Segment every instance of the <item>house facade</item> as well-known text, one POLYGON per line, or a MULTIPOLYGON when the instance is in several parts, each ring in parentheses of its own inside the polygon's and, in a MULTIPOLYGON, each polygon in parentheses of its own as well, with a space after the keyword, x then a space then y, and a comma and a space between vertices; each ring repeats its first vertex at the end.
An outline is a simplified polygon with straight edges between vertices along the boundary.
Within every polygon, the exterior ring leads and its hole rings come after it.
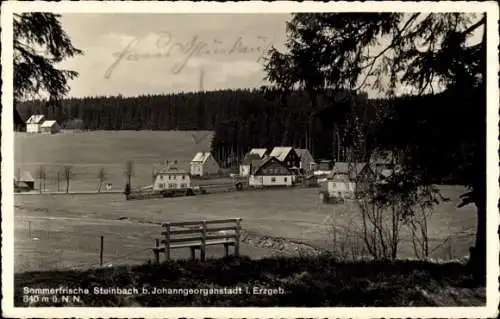
POLYGON ((190 178, 189 172, 175 167, 170 167, 163 171, 157 172, 155 175, 155 180, 153 184, 153 191, 159 191, 167 189, 183 189, 191 187, 190 178))
POLYGON ((215 175, 219 173, 220 168, 218 164, 215 159, 210 152, 198 152, 193 158, 190 164, 190 172, 191 176, 206 176, 215 175))
POLYGON ((269 156, 275 158, 282 163, 286 167, 290 169, 293 168, 299 168, 300 166, 300 159, 297 153, 294 149, 293 147, 274 147, 270 153, 269 156))
POLYGON ((293 183, 293 175, 290 169, 287 167, 280 161, 276 158, 271 156, 261 161, 260 160, 260 164, 253 166, 251 172, 249 179, 249 185, 255 187, 280 186, 291 186, 293 183))
POLYGON ((364 195, 370 191, 374 180, 375 174, 369 165, 365 163, 357 163, 337 162, 335 164, 330 177, 327 182, 327 190, 330 196, 339 198, 350 199, 357 198, 364 195))
POLYGON ((257 162, 261 160, 261 158, 258 154, 250 152, 246 154, 239 167, 239 175, 243 177, 246 177, 250 175, 252 164, 252 162, 257 162))
POLYGON ((41 129, 41 126, 44 120, 45 116, 40 114, 35 114, 30 116, 26 122, 26 132, 29 133, 40 133, 41 129))
POLYGON ((51 134, 55 134, 60 132, 60 127, 56 121, 54 120, 47 120, 49 121, 44 121, 40 127, 40 133, 51 134))
POLYGON ((301 149, 297 148, 295 150, 298 156, 299 156, 300 162, 299 168, 307 172, 311 172, 315 170, 317 166, 317 164, 314 159, 311 153, 306 149, 301 149))

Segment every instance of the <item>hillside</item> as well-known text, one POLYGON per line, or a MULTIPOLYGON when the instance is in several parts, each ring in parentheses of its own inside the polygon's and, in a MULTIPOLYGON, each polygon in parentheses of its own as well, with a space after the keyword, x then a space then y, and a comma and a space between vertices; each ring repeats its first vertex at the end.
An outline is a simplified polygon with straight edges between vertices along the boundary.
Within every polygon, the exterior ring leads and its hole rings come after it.
POLYGON ((226 307, 257 306, 261 307, 278 306, 306 306, 310 307, 345 306, 485 306, 485 289, 474 283, 467 277, 464 264, 456 263, 440 264, 410 261, 382 262, 365 261, 361 262, 340 262, 325 256, 316 258, 277 257, 254 260, 245 257, 237 259, 230 257, 209 260, 205 263, 194 261, 182 261, 153 265, 96 269, 84 271, 69 271, 24 273, 15 275, 15 306, 68 305, 94 307, 133 306, 151 307, 170 306, 222 306, 226 307), (23 287, 34 288, 56 288, 60 287, 88 289, 90 293, 81 295, 69 303, 36 301, 23 303, 23 287), (123 289, 138 288, 130 295, 105 294, 94 294, 100 289, 117 288, 123 289), (225 293, 220 293, 224 288, 231 289, 225 293), (226 275, 220 276, 221 270, 226 275))

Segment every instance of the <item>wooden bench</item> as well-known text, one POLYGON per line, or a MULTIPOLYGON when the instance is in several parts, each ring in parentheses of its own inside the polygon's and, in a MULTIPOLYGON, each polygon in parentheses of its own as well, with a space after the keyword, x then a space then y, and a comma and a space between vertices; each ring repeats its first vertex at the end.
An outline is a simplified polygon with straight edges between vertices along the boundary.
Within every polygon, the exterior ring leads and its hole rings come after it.
POLYGON ((214 245, 223 245, 225 249, 225 255, 229 256, 229 246, 234 247, 234 256, 239 256, 241 222, 241 218, 236 218, 232 219, 195 221, 167 223, 162 224, 164 231, 161 232, 163 239, 157 239, 153 251, 156 263, 160 263, 160 253, 165 253, 166 261, 170 260, 170 253, 171 249, 188 248, 191 250, 191 257, 194 261, 196 250, 200 250, 200 259, 205 262, 206 256, 206 247, 214 245))

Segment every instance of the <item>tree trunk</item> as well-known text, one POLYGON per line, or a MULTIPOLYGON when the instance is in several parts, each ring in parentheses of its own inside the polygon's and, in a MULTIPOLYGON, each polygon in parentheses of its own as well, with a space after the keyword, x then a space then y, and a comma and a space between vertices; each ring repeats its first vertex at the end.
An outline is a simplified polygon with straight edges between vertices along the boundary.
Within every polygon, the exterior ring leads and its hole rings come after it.
POLYGON ((470 254, 469 265, 471 269, 473 276, 475 280, 485 282, 486 272, 486 205, 481 203, 481 204, 476 203, 477 211, 477 226, 475 246, 470 248, 470 254))

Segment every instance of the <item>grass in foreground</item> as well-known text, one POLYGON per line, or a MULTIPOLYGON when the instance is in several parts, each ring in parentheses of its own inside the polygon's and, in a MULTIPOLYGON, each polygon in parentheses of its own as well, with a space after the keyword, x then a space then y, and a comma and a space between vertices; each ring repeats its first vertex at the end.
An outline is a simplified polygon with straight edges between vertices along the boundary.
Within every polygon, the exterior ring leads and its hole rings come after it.
POLYGON ((15 275, 15 305, 21 307, 30 305, 23 302, 23 288, 55 288, 62 287, 90 289, 90 294, 80 296, 82 301, 69 304, 40 302, 31 306, 139 307, 192 306, 258 307, 287 306, 306 307, 345 306, 481 306, 486 303, 484 286, 473 282, 467 272, 465 265, 458 263, 437 264, 428 262, 410 261, 379 262, 371 261, 351 263, 338 261, 329 257, 306 258, 302 257, 278 257, 253 260, 246 257, 238 258, 229 257, 220 259, 211 259, 204 263, 184 260, 156 265, 144 265, 132 267, 120 267, 73 271, 30 272, 15 275), (152 292, 154 288, 164 288, 201 289, 199 293, 112 295, 93 295, 94 287, 111 288, 136 288, 141 292, 143 287, 152 292), (241 287, 242 294, 204 294, 202 289, 219 288, 230 288, 241 287), (270 289, 282 288, 283 294, 254 294, 254 287, 270 289))

